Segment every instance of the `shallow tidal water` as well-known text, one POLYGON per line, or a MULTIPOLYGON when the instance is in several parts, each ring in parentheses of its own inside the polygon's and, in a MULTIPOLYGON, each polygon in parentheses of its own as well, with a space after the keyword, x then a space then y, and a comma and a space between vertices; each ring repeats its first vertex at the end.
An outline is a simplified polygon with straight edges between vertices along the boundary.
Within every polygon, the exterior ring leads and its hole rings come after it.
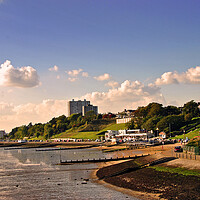
POLYGON ((84 164, 62 165, 56 165, 61 160, 68 160, 92 158, 101 158, 114 156, 113 152, 109 154, 104 154, 100 151, 95 149, 88 149, 56 151, 36 151, 36 149, 6 150, 2 148, 0 150, 0 199, 4 200, 20 200, 57 199, 75 199, 79 200, 94 199, 132 199, 136 200, 136 198, 111 189, 95 182, 91 179, 90 174, 99 167, 97 164, 84 164), (89 179, 86 185, 84 179, 89 179))

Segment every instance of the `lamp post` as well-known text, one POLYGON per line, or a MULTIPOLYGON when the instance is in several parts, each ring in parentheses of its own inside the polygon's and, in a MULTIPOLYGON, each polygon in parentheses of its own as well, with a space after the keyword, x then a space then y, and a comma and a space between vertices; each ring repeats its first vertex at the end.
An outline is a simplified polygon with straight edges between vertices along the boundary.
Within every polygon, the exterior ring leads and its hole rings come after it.
POLYGON ((169 123, 169 127, 170 139, 171 137, 171 123, 169 123))
POLYGON ((184 147, 185 145, 185 129, 183 130, 184 134, 184 147))
POLYGON ((157 134, 157 138, 158 136, 159 128, 156 128, 157 134))

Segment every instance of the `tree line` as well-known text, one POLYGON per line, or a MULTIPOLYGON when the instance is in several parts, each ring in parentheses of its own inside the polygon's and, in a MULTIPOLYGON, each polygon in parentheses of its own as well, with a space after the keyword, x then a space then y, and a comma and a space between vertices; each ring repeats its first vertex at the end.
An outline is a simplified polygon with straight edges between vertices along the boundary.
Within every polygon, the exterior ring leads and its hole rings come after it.
MULTIPOLYGON (((126 129, 144 129, 150 131, 158 132, 163 131, 167 133, 179 134, 181 132, 180 128, 186 129, 189 124, 200 123, 200 112, 199 107, 200 103, 198 103, 193 100, 185 103, 183 107, 169 106, 164 107, 163 105, 155 102, 151 103, 146 106, 138 107, 132 114, 133 118, 130 122, 126 124, 126 129)), ((84 117, 80 114, 72 114, 71 116, 67 117, 63 115, 56 118, 52 118, 49 122, 43 124, 39 123, 33 125, 32 123, 18 127, 13 128, 9 135, 9 139, 22 139, 25 137, 32 138, 36 138, 41 137, 45 139, 51 138, 54 135, 59 134, 66 131, 70 129, 75 129, 84 126, 93 121, 98 120, 101 124, 101 120, 114 118, 117 116, 111 113, 95 115, 93 111, 88 111, 84 117)))
POLYGON ((74 129, 83 125, 88 125, 86 124, 94 120, 97 120, 114 117, 113 115, 107 114, 104 115, 100 114, 96 115, 95 116, 94 111, 88 111, 84 117, 80 114, 73 114, 68 117, 64 115, 60 116, 56 118, 52 118, 49 122, 43 124, 41 123, 37 123, 33 125, 32 123, 18 127, 13 128, 11 132, 9 134, 9 138, 12 139, 23 139, 24 137, 33 138, 37 138, 40 136, 45 139, 51 138, 52 136, 67 131, 65 130, 74 129))
POLYGON ((133 119, 126 125, 127 129, 135 129, 133 128, 144 129, 149 131, 151 130, 155 133, 162 131, 166 132, 168 134, 177 135, 182 133, 187 130, 188 126, 192 124, 196 125, 200 123, 200 108, 199 110, 200 103, 198 103, 193 100, 190 101, 186 103, 185 103, 183 107, 169 106, 163 107, 163 105, 155 102, 151 103, 144 107, 139 107, 132 113, 133 117, 133 119))

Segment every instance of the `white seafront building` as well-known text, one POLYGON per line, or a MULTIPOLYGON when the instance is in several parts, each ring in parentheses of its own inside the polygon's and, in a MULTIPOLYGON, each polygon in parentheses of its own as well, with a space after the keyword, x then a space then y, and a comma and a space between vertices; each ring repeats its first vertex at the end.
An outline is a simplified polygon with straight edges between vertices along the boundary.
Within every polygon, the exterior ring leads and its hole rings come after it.
POLYGON ((146 132, 140 129, 135 129, 131 130, 117 130, 119 131, 108 130, 105 134, 105 140, 108 141, 113 139, 122 140, 130 141, 133 140, 133 141, 138 140, 146 140, 154 136, 151 132, 146 132))

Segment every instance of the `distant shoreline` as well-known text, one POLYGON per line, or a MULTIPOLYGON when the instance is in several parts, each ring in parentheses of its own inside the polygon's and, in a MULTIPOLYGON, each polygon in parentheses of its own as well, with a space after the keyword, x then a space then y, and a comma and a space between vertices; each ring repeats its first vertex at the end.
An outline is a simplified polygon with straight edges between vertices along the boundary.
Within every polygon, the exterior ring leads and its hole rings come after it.
POLYGON ((94 146, 100 144, 96 142, 64 142, 28 142, 24 143, 12 142, 0 142, 0 148, 11 147, 32 148, 42 148, 53 147, 74 148, 78 148, 76 149, 83 147, 90 148, 94 146))

